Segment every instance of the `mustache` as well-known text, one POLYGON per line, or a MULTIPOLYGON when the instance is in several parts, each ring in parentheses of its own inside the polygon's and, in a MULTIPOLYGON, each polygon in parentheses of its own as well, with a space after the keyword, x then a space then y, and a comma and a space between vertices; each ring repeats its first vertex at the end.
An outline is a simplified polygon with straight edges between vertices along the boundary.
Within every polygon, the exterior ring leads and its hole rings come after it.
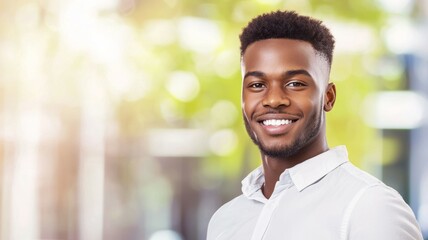
POLYGON ((298 117, 302 117, 302 114, 300 113, 293 113, 282 109, 276 108, 265 108, 264 111, 262 111, 254 113, 254 118, 255 118, 268 114, 285 114, 298 117))

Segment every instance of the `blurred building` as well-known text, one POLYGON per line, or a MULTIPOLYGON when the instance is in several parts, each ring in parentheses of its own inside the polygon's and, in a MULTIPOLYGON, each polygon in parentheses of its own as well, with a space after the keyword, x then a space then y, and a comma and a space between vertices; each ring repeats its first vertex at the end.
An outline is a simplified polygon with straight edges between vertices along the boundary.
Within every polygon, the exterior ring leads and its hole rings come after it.
POLYGON ((331 145, 347 144, 352 162, 379 177, 399 191, 414 210, 427 239, 428 235, 428 166, 426 160, 428 141, 427 99, 428 95, 428 49, 425 42, 428 36, 428 2, 421 0, 331 1, 309 0, 204 1, 176 0, 145 1, 139 0, 47 1, 0 1, 0 240, 19 239, 79 239, 83 240, 118 239, 179 240, 204 239, 208 220, 218 207, 240 193, 240 180, 260 163, 258 152, 246 135, 240 115, 240 63, 238 35, 249 19, 261 13, 278 9, 291 9, 323 19, 336 36, 337 48, 332 70, 332 79, 338 87, 339 98, 333 111, 328 116, 328 137, 331 145))

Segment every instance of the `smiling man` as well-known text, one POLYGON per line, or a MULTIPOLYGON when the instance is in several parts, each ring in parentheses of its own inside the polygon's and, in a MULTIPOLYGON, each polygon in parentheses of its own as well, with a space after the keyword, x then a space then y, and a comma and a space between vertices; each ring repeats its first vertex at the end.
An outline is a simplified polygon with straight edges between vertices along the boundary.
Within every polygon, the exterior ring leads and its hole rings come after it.
POLYGON ((243 194, 222 206, 213 216, 208 227, 208 240, 277 240, 281 239, 294 240, 318 239, 335 240, 393 240, 422 239, 420 229, 412 211, 397 192, 373 177, 352 165, 347 158, 347 149, 343 146, 329 148, 326 138, 325 127, 325 113, 333 109, 336 98, 336 89, 334 84, 329 82, 329 77, 334 46, 334 39, 330 32, 320 21, 288 11, 278 11, 256 17, 243 30, 241 36, 242 96, 242 109, 245 126, 250 137, 260 150, 262 164, 242 181, 243 194))

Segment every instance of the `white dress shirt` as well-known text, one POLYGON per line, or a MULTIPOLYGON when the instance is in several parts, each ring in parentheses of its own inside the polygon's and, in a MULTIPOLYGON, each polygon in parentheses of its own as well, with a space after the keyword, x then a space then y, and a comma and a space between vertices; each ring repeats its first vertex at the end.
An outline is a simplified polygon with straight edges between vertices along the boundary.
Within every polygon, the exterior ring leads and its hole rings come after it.
POLYGON ((374 177, 352 165, 348 160, 346 147, 339 146, 303 162, 283 172, 275 186, 274 193, 267 200, 260 189, 264 182, 263 168, 259 167, 247 176, 242 182, 242 194, 224 205, 213 215, 209 224, 207 240, 331 240, 398 240, 423 239, 418 224, 412 211, 397 192, 374 177))

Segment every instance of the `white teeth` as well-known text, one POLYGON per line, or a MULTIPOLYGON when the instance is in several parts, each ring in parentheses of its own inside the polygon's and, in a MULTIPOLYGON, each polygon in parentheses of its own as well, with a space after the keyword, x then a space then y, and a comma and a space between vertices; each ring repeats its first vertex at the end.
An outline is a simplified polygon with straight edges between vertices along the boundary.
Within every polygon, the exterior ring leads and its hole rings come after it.
POLYGON ((292 120, 286 119, 287 120, 283 119, 279 120, 280 119, 272 119, 268 120, 265 120, 263 121, 263 125, 270 126, 275 126, 286 125, 292 123, 292 120))

